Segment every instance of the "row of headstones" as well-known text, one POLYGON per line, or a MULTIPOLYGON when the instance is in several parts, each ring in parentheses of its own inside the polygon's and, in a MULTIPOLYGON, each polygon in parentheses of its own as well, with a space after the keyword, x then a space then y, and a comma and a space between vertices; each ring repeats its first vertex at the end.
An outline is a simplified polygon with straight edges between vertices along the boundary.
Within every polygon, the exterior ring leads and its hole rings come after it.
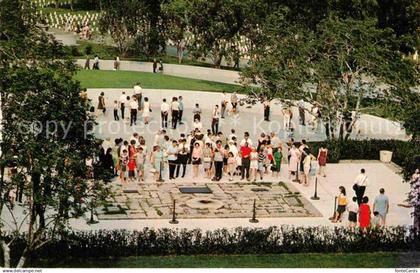
MULTIPOLYGON (((46 23, 51 27, 56 28, 61 28, 70 29, 74 22, 75 22, 82 27, 89 23, 90 27, 90 31, 98 31, 98 26, 97 28, 99 17, 99 13, 90 14, 86 13, 85 15, 79 14, 73 14, 67 13, 63 14, 49 13, 45 18, 46 23)), ((42 16, 42 11, 38 11, 36 15, 42 16)))
MULTIPOLYGON (((54 7, 56 6, 56 2, 55 1, 45 0, 33 0, 32 2, 35 6, 45 8, 43 7, 54 6, 54 7)), ((59 2, 58 5, 60 7, 69 7, 71 3, 69 2, 71 1, 66 1, 62 2, 59 2)))

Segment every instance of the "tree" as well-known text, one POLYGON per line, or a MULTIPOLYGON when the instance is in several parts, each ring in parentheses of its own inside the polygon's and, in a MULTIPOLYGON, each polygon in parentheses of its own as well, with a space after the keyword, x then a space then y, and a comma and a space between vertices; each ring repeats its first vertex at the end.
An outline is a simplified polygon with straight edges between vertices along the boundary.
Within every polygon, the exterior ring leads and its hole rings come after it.
POLYGON ((99 22, 100 31, 103 33, 109 33, 117 46, 120 54, 125 55, 132 44, 141 26, 147 25, 147 21, 145 15, 145 7, 140 0, 124 0, 120 1, 106 0, 101 0, 103 12, 99 22))
POLYGON ((166 37, 175 44, 177 51, 178 62, 181 63, 183 58, 185 47, 186 49, 186 34, 188 25, 187 10, 187 0, 174 0, 162 4, 162 12, 164 20, 167 25, 166 30, 166 37))
POLYGON ((233 0, 218 0, 214 1, 198 0, 188 1, 188 7, 187 11, 189 20, 189 25, 192 37, 188 48, 195 58, 202 57, 200 58, 212 57, 214 67, 219 68, 224 57, 228 56, 232 53, 235 53, 233 45, 239 40, 239 30, 241 29, 243 20, 243 13, 239 1, 233 0))
POLYGON ((320 107, 326 127, 327 137, 343 139, 349 137, 354 123, 359 111, 360 104, 368 92, 376 96, 386 96, 393 97, 397 90, 407 90, 418 83, 418 71, 414 65, 408 61, 404 60, 398 50, 398 40, 390 29, 379 29, 374 20, 362 20, 329 18, 321 21, 313 31, 297 24, 293 24, 275 16, 271 18, 271 22, 264 27, 266 39, 264 46, 256 51, 257 57, 242 74, 245 84, 254 83, 261 85, 262 89, 253 96, 260 97, 276 98, 283 101, 288 100, 303 100, 320 107), (379 85, 384 86, 384 90, 379 90, 379 85))
MULTIPOLYGON (((88 114, 89 105, 79 96, 80 86, 73 78, 76 68, 74 62, 66 58, 63 47, 50 36, 36 27, 29 1, 19 1, 16 7, 16 0, 3 0, 0 15, 0 73, 2 77, 0 84, 0 90, 2 121, 0 148, 0 242, 4 259, 4 267, 10 267, 10 246, 21 232, 25 230, 26 244, 20 256, 17 266, 24 267, 31 255, 48 242, 45 235, 49 232, 60 232, 68 227, 69 212, 75 217, 82 216, 86 209, 85 205, 94 197, 102 200, 108 197, 109 192, 102 182, 108 179, 109 174, 102 171, 100 176, 92 177, 85 160, 99 156, 99 140, 95 138, 91 130, 94 125, 94 117, 88 114), (14 7, 12 17, 6 8, 12 6, 14 7), (12 234, 12 240, 7 240, 6 233, 12 234), (17 206, 15 200, 19 201, 17 206)), ((93 166, 100 168, 99 161, 95 160, 93 166)))

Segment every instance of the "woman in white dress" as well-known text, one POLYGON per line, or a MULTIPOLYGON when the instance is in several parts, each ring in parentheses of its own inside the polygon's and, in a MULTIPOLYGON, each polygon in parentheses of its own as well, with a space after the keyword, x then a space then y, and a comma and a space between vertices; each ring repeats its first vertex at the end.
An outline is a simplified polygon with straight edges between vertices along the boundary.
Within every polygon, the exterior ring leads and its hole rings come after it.
POLYGON ((290 158, 289 161, 289 179, 291 178, 292 172, 294 173, 297 171, 299 171, 300 153, 299 149, 293 144, 290 150, 289 151, 290 158))
POLYGON ((144 100, 143 109, 143 113, 142 115, 144 119, 144 124, 148 125, 147 124, 149 123, 150 111, 151 111, 150 108, 150 104, 148 100, 148 97, 145 97, 144 100))

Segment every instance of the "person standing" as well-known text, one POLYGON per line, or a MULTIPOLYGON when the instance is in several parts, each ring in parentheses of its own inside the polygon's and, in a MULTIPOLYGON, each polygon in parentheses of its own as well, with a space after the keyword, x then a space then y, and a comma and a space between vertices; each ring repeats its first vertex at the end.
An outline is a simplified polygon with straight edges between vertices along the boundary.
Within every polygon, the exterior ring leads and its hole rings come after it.
POLYGON ((121 116, 122 120, 124 120, 125 112, 125 105, 127 101, 127 97, 124 90, 123 92, 122 90, 122 94, 119 99, 120 106, 121 112, 121 116))
POLYGON ((93 70, 99 70, 99 57, 96 55, 95 55, 93 67, 93 70))
POLYGON ((114 70, 119 70, 120 68, 120 60, 118 56, 117 56, 114 61, 114 70))
POLYGON ((97 106, 98 112, 98 116, 101 111, 104 115, 106 111, 105 101, 104 92, 101 92, 99 97, 98 98, 98 108, 97 106))
POLYGON ((143 113, 142 115, 144 119, 144 123, 146 126, 149 122, 150 112, 151 112, 150 105, 148 98, 149 97, 146 97, 144 98, 143 113))
POLYGON ((118 108, 118 101, 116 100, 114 100, 113 113, 114 117, 114 121, 119 121, 118 108))
POLYGON ((230 99, 232 107, 232 113, 237 113, 237 108, 238 100, 237 93, 235 90, 232 94, 230 99))
POLYGON ((359 211, 359 206, 357 203, 357 198, 355 197, 353 197, 351 202, 348 203, 347 209, 349 213, 348 217, 349 225, 350 229, 353 231, 357 224, 357 215, 359 211))
POLYGON ((133 88, 134 92, 134 96, 137 100, 138 104, 139 105, 138 110, 141 110, 142 96, 142 89, 139 82, 137 82, 134 86, 133 88))
POLYGON ((153 63, 153 73, 156 73, 157 71, 157 62, 156 58, 154 58, 153 63))
POLYGON ((183 178, 185 177, 187 161, 188 161, 189 149, 188 144, 187 146, 186 139, 184 138, 179 141, 178 150, 178 163, 176 171, 176 175, 177 179, 179 176, 180 168, 181 164, 183 168, 182 175, 181 177, 183 178))
POLYGON ((215 105, 215 107, 212 113, 212 119, 211 124, 212 134, 217 134, 218 132, 219 120, 220 116, 219 107, 218 105, 215 105))
POLYGON ((220 181, 222 177, 223 171, 223 165, 224 151, 221 140, 217 140, 216 142, 216 146, 214 150, 213 158, 215 166, 215 175, 213 179, 211 180, 216 181, 220 181))
POLYGON ((369 200, 367 196, 364 196, 362 199, 362 203, 360 204, 359 211, 359 225, 363 232, 367 232, 366 231, 370 224, 371 212, 370 207, 368 203, 369 200))
POLYGON ((308 148, 305 148, 304 152, 307 154, 304 159, 303 162, 304 181, 304 186, 309 186, 310 179, 311 165, 312 160, 316 159, 315 158, 310 152, 308 148))
POLYGON ((324 176, 322 177, 326 177, 326 175, 325 171, 327 159, 328 153, 328 149, 324 147, 326 146, 324 145, 322 143, 318 152, 317 161, 318 159, 319 169, 318 174, 324 176))
POLYGON ((153 173, 154 173, 155 180, 158 180, 161 172, 162 174, 164 170, 164 163, 163 165, 164 155, 162 150, 159 145, 158 147, 157 145, 153 147, 153 150, 150 157, 150 161, 154 169, 153 173))
POLYGON ((386 217, 388 213, 389 209, 389 198, 385 195, 385 191, 382 187, 379 191, 381 193, 375 198, 373 206, 373 211, 377 211, 378 212, 381 219, 381 226, 385 226, 386 222, 386 217))
POLYGON ((303 100, 301 100, 298 105, 299 117, 299 121, 300 125, 305 126, 306 126, 305 123, 305 109, 303 100))
POLYGON ((178 117, 179 123, 180 125, 185 124, 182 121, 183 114, 184 108, 184 104, 182 95, 181 97, 180 95, 178 99, 179 107, 179 119, 178 117))
POLYGON ((199 142, 195 142, 194 145, 194 147, 191 154, 192 167, 193 171, 193 179, 197 178, 199 174, 199 166, 201 163, 201 159, 203 155, 203 150, 199 142))
POLYGON ((241 180, 243 180, 246 176, 247 181, 249 181, 250 173, 249 175, 250 167, 250 155, 252 150, 251 149, 249 146, 248 142, 245 142, 244 146, 241 147, 241 165, 242 163, 241 170, 241 180))
POLYGON ((132 124, 136 125, 137 119, 138 104, 136 99, 133 95, 133 97, 129 105, 130 107, 130 126, 134 125, 132 124))
POLYGON ((172 125, 172 129, 176 129, 178 120, 179 120, 179 104, 178 99, 177 97, 173 97, 171 105, 171 111, 172 125))
POLYGON ((356 178, 354 182, 353 189, 355 192, 355 196, 356 194, 358 204, 361 205, 367 185, 368 185, 368 179, 365 173, 365 169, 361 169, 360 173, 356 178))
POLYGON ((196 102, 195 107, 192 112, 193 112, 193 120, 196 120, 201 121, 201 115, 202 111, 198 103, 197 104, 196 102))
POLYGON ((221 118, 224 119, 227 103, 227 96, 225 91, 223 91, 221 99, 221 118))
POLYGON ((166 98, 164 98, 162 103, 161 106, 161 116, 162 128, 167 128, 168 122, 168 118, 170 107, 167 103, 166 100, 166 98))
POLYGON ((337 209, 335 213, 334 219, 331 221, 334 223, 338 222, 337 221, 341 222, 342 220, 341 218, 343 213, 346 211, 346 207, 348 202, 347 200, 345 187, 341 186, 339 188, 339 193, 337 197, 337 202, 338 204, 337 209))
POLYGON ((264 121, 270 121, 269 116, 270 118, 270 101, 268 99, 263 102, 264 112, 264 121))
POLYGON ((253 180, 253 182, 256 182, 257 178, 258 168, 258 153, 256 148, 254 147, 251 148, 250 159, 250 164, 251 180, 253 180))
POLYGON ((86 59, 84 67, 85 71, 86 69, 89 70, 90 70, 90 58, 88 54, 86 57, 86 59))
POLYGON ((289 160, 289 179, 290 179, 292 174, 294 175, 295 173, 299 171, 300 152, 298 148, 297 148, 292 142, 291 147, 288 153, 290 157, 289 160))
POLYGON ((178 144, 176 140, 173 140, 171 145, 167 148, 168 161, 169 167, 169 178, 170 180, 175 179, 175 173, 178 163, 178 144))
POLYGON ((281 163, 283 155, 281 150, 279 149, 274 150, 273 148, 273 152, 272 159, 273 157, 272 164, 272 168, 271 166, 272 173, 272 177, 274 177, 279 178, 279 177, 281 170, 281 163))

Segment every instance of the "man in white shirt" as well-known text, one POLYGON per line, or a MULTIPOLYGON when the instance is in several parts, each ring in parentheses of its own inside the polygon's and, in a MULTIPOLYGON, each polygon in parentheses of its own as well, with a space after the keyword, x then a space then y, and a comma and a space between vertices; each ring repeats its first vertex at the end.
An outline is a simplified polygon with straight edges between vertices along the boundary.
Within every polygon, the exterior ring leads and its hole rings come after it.
POLYGON ((215 105, 215 107, 212 113, 212 118, 211 127, 213 135, 218 133, 219 117, 220 118, 219 106, 217 105, 215 105))
POLYGON ((247 143, 248 143, 248 147, 251 147, 253 144, 252 140, 249 138, 249 134, 250 133, 246 132, 244 134, 244 139, 242 139, 240 143, 240 147, 246 146, 244 145, 247 143))
POLYGON ((170 180, 175 179, 175 173, 178 163, 177 161, 178 157, 178 144, 176 140, 172 140, 172 145, 169 145, 167 149, 168 160, 169 168, 169 178, 170 180))
POLYGON ((192 112, 193 112, 193 120, 199 119, 197 120, 201 121, 201 114, 202 112, 201 107, 200 109, 198 102, 197 104, 196 102, 195 107, 192 112))
POLYGON ((137 100, 133 95, 133 97, 130 103, 129 102, 130 110, 130 126, 134 125, 132 124, 136 125, 137 118, 137 114, 138 106, 137 100))
POLYGON ((126 96, 125 91, 122 91, 122 94, 119 99, 120 106, 121 112, 122 120, 124 120, 125 106, 125 105, 127 101, 127 94, 126 96))
POLYGON ((227 98, 226 92, 224 91, 223 90, 221 101, 221 117, 222 119, 226 118, 224 117, 226 109, 227 103, 228 103, 227 98))
POLYGON ((365 190, 368 184, 368 179, 365 173, 365 169, 361 169, 361 171, 359 175, 356 178, 354 182, 353 189, 355 192, 357 199, 358 204, 360 205, 364 196, 365 190))
POLYGON ((168 118, 170 108, 169 104, 167 104, 166 100, 164 97, 163 102, 161 105, 161 112, 162 128, 167 128, 168 118))
POLYGON ((134 85, 133 90, 134 88, 134 96, 137 100, 138 104, 139 105, 138 110, 141 110, 142 93, 142 89, 139 82, 138 82, 134 85))

